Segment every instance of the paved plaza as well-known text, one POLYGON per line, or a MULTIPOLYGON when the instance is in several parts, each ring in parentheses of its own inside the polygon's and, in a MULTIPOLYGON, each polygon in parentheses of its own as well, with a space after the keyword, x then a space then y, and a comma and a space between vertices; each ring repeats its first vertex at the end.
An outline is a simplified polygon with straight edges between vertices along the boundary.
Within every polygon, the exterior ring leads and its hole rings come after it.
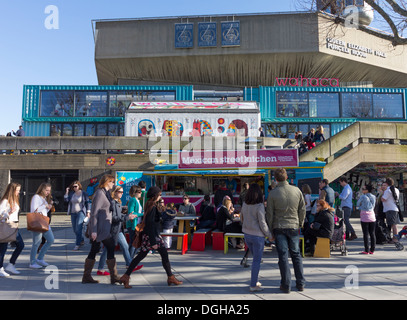
MULTIPOLYGON (((170 250, 170 259, 174 274, 185 283, 177 287, 168 287, 159 254, 150 254, 143 262, 144 268, 133 273, 130 284, 134 287, 128 291, 119 285, 110 285, 109 277, 96 276, 96 263, 94 271, 94 278, 100 280, 99 284, 81 284, 84 261, 91 247, 88 243, 78 251, 73 251, 74 238, 69 215, 55 215, 52 222, 55 238, 55 242, 44 259, 52 266, 46 269, 38 270, 29 269, 29 253, 32 241, 30 233, 25 229, 26 217, 20 216, 20 225, 25 247, 16 265, 22 274, 0 279, 0 299, 23 300, 31 299, 52 300, 147 300, 166 301, 185 300, 216 303, 218 301, 279 300, 407 300, 407 282, 406 251, 397 251, 393 245, 378 245, 374 255, 361 255, 363 243, 359 219, 355 218, 351 220, 359 239, 347 242, 349 252, 347 256, 341 256, 340 252, 333 252, 331 258, 315 258, 305 257, 304 262, 304 271, 307 282, 304 292, 298 292, 293 281, 293 288, 290 294, 285 294, 279 291, 280 276, 277 262, 277 251, 266 247, 260 272, 260 280, 265 290, 257 293, 249 293, 250 268, 243 268, 240 263, 244 250, 230 249, 227 255, 220 251, 214 251, 208 246, 204 252, 189 251, 185 256, 174 250, 170 250)), ((125 264, 121 252, 116 252, 119 275, 125 273, 125 264)), ((9 262, 10 248, 5 256, 5 265, 9 262)), ((401 239, 407 246, 407 239, 401 239)))

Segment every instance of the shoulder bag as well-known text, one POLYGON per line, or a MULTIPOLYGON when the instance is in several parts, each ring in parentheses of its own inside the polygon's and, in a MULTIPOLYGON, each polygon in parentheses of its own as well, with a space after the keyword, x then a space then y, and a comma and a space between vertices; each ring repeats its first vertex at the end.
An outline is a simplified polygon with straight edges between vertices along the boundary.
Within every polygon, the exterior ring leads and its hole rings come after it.
POLYGON ((38 232, 43 233, 48 231, 49 229, 49 217, 47 217, 43 215, 36 210, 36 211, 31 213, 27 213, 26 218, 27 216, 27 230, 35 232, 38 232))
POLYGON ((135 230, 135 234, 134 239, 132 245, 133 247, 137 249, 141 247, 142 239, 142 233, 144 229, 145 225, 144 220, 143 218, 143 221, 140 223, 136 225, 135 230))
POLYGON ((13 222, 8 219, 6 220, 8 221, 0 222, 0 243, 6 243, 16 241, 17 234, 18 230, 18 222, 13 222))

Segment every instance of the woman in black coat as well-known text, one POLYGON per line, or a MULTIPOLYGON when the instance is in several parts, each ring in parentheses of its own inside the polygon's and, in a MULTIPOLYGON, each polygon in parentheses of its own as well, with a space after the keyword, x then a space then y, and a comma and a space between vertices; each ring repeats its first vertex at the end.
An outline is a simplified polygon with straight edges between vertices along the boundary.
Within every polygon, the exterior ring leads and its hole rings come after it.
POLYGON ((305 243, 309 243, 310 248, 310 252, 313 256, 314 253, 317 237, 323 238, 327 238, 331 239, 334 231, 334 209, 330 207, 326 201, 322 200, 317 200, 317 212, 314 221, 310 226, 305 232, 304 237, 305 239, 305 243))
POLYGON ((131 274, 135 268, 148 254, 150 250, 157 250, 161 257, 163 267, 167 274, 167 283, 169 286, 173 284, 181 286, 182 282, 176 279, 172 272, 167 250, 165 247, 163 239, 160 235, 161 219, 162 214, 157 207, 158 204, 161 199, 161 190, 157 187, 151 187, 147 193, 147 201, 145 205, 144 216, 143 221, 145 225, 142 235, 142 242, 139 254, 133 259, 125 274, 120 278, 120 282, 123 283, 126 289, 132 288, 129 284, 131 274))

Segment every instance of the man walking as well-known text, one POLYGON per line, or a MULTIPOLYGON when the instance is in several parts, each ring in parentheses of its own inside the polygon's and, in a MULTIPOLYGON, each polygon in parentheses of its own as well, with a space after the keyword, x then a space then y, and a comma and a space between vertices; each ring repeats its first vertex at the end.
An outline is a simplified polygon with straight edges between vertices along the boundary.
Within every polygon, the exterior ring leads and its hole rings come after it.
POLYGON ((279 266, 281 277, 280 289, 285 293, 290 293, 291 287, 291 273, 288 260, 288 253, 290 253, 294 269, 296 280, 296 286, 299 291, 304 291, 305 281, 303 271, 302 258, 299 245, 299 230, 303 225, 306 213, 306 208, 303 195, 299 188, 289 185, 287 181, 288 177, 285 168, 280 168, 274 171, 274 175, 277 181, 277 186, 269 194, 267 201, 266 219, 269 227, 275 240, 279 259, 279 266))
POLYGON ((336 192, 335 195, 338 196, 341 201, 341 206, 344 213, 344 220, 346 228, 346 239, 351 240, 357 239, 356 233, 355 232, 350 222, 350 218, 352 211, 353 204, 352 202, 353 196, 353 192, 350 186, 349 185, 346 177, 343 176, 339 178, 339 182, 343 189, 341 193, 336 192))

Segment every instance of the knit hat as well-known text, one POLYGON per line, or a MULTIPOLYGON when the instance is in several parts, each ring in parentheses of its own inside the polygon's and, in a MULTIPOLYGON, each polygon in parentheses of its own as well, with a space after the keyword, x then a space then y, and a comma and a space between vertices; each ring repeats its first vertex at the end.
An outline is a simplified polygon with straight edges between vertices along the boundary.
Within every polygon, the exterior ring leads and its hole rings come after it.
POLYGON ((159 194, 160 192, 161 194, 161 189, 159 187, 153 186, 152 188, 151 186, 147 192, 147 196, 146 194, 147 199, 149 199, 153 198, 159 194))

